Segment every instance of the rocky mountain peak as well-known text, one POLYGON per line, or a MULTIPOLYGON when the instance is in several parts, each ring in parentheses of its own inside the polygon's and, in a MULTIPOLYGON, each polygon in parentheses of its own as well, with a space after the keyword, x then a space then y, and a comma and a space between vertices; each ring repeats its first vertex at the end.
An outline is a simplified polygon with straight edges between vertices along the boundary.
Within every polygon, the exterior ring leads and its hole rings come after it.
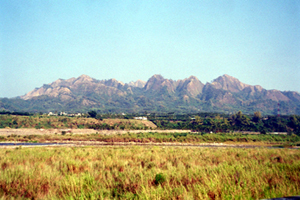
POLYGON ((76 79, 76 81, 85 82, 92 82, 94 79, 87 75, 84 75, 84 74, 80 76, 76 79))
POLYGON ((56 87, 60 86, 63 81, 64 83, 64 80, 63 79, 59 79, 55 81, 50 84, 48 84, 52 87, 56 87))
POLYGON ((146 82, 142 80, 138 79, 138 80, 134 82, 134 81, 129 82, 128 85, 130 86, 142 88, 145 86, 146 82))
POLYGON ((164 88, 166 88, 169 93, 173 93, 176 88, 176 81, 170 80, 172 79, 166 79, 162 77, 164 76, 158 75, 154 75, 149 79, 145 85, 144 89, 147 91, 149 90, 158 91, 164 88))
POLYGON ((189 80, 197 80, 199 79, 195 76, 191 75, 188 79, 189 80))
POLYGON ((83 79, 86 78, 90 78, 90 76, 83 74, 82 75, 78 77, 78 79, 82 79, 83 77, 83 79))
POLYGON ((157 74, 155 75, 154 75, 149 79, 145 85, 145 90, 153 89, 157 89, 163 82, 165 79, 164 80, 163 76, 157 74))
POLYGON ((104 82, 104 83, 106 86, 115 87, 117 88, 126 85, 124 83, 113 78, 105 81, 104 82))
POLYGON ((161 108, 165 107, 169 110, 176 109, 190 109, 194 111, 200 108, 205 110, 218 109, 228 112, 244 109, 255 110, 263 110, 269 113, 272 113, 278 102, 285 102, 281 104, 288 113, 300 113, 300 93, 288 91, 283 92, 276 90, 267 90, 257 85, 248 85, 241 82, 238 79, 226 74, 217 78, 210 83, 204 84, 194 76, 180 80, 165 79, 163 76, 156 74, 146 82, 140 80, 126 84, 115 79, 103 80, 97 80, 83 74, 79 78, 59 79, 49 84, 45 84, 41 87, 34 90, 19 98, 26 100, 26 105, 31 106, 31 109, 36 109, 37 105, 42 109, 45 109, 45 105, 50 105, 49 109, 60 108, 56 106, 61 104, 65 109, 68 105, 70 109, 92 108, 96 106, 95 108, 106 106, 110 109, 115 105, 120 109, 125 107, 131 111, 144 108, 157 110, 161 111, 161 108), (134 87, 139 87, 144 89, 134 89, 134 87))
POLYGON ((178 91, 183 94, 189 95, 194 97, 201 93, 203 89, 204 85, 198 78, 194 76, 190 76, 189 78, 179 81, 178 82, 177 91, 178 91))
POLYGON ((150 79, 163 80, 164 80, 164 77, 163 76, 159 74, 157 74, 153 75, 150 79))
POLYGON ((224 75, 219 77, 212 82, 213 87, 217 89, 221 89, 226 90, 232 92, 238 92, 243 90, 244 88, 250 86, 248 85, 243 83, 238 80, 238 79, 226 74, 224 75))

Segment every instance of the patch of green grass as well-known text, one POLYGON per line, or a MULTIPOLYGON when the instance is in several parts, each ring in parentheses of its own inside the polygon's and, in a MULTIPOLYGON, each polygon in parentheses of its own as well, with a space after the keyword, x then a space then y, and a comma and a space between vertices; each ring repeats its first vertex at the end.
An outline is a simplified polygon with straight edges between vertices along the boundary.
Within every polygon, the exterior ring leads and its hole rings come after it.
POLYGON ((25 136, 21 137, 16 135, 2 136, 0 140, 5 141, 24 141, 24 139, 35 140, 39 142, 48 141, 63 141, 67 140, 72 141, 95 141, 112 143, 115 142, 125 142, 148 143, 152 142, 159 143, 165 143, 163 142, 172 143, 191 143, 195 144, 200 143, 233 143, 254 144, 274 146, 278 145, 285 146, 300 146, 300 136, 294 135, 248 135, 238 134, 224 133, 212 134, 190 133, 177 133, 167 132, 163 133, 151 132, 129 133, 123 134, 114 134, 110 135, 102 134, 84 134, 78 135, 62 131, 62 134, 52 135, 35 135, 25 136))
POLYGON ((154 181, 156 185, 162 184, 166 182, 166 178, 164 174, 162 173, 158 173, 160 174, 156 174, 155 179, 155 181, 154 181))
POLYGON ((32 143, 37 143, 39 142, 35 140, 33 141, 29 140, 31 141, 27 141, 25 142, 32 143))

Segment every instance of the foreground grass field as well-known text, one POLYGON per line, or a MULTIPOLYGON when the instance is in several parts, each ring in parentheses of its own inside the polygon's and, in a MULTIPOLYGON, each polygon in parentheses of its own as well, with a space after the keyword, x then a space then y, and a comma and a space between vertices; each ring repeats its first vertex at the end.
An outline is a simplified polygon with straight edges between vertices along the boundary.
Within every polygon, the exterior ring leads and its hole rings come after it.
POLYGON ((289 149, 269 149, 265 148, 247 149, 221 148, 193 148, 171 147, 146 147, 131 146, 127 147, 76 147, 28 148, 0 149, 0 196, 4 199, 20 198, 41 199, 254 199, 279 197, 300 194, 300 151, 289 149))

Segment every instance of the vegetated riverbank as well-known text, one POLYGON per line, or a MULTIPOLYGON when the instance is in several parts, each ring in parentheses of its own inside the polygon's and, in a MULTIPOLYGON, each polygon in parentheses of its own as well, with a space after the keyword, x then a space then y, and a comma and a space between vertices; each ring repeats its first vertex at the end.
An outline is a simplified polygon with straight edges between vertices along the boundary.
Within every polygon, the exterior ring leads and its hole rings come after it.
POLYGON ((0 164, 1 168, 0 179, 0 196, 5 199, 17 198, 44 199, 68 199, 72 198, 103 199, 187 199, 253 199, 270 198, 297 195, 300 191, 300 151, 288 149, 238 149, 226 148, 222 149, 200 148, 154 147, 147 147, 132 146, 128 147, 59 147, 0 149, 0 164))
POLYGON ((136 144, 169 144, 167 143, 194 145, 214 143, 220 143, 228 145, 234 145, 267 146, 284 146, 288 147, 295 146, 300 146, 300 136, 294 135, 252 135, 237 133, 218 133, 212 134, 202 133, 186 132, 179 130, 176 132, 164 130, 152 132, 149 130, 141 130, 139 131, 135 130, 132 132, 102 132, 93 132, 89 134, 85 133, 76 134, 76 133, 65 131, 60 131, 55 134, 30 134, 30 131, 23 135, 22 131, 17 134, 12 134, 10 135, 6 134, 0 135, 0 141, 4 142, 8 141, 15 142, 37 142, 41 143, 48 142, 68 143, 79 144, 101 144, 105 143, 110 144, 116 144, 120 143, 129 144, 129 143, 136 144))

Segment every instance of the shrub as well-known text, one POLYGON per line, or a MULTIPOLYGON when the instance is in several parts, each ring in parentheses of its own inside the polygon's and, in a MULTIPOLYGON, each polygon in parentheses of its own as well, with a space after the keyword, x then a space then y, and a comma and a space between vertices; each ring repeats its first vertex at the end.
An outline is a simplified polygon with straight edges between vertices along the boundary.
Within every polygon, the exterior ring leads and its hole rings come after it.
POLYGON ((79 125, 78 128, 80 129, 84 129, 85 128, 84 125, 79 125))
POLYGON ((156 173, 155 179, 155 183, 156 185, 163 184, 166 180, 165 175, 161 173, 157 174, 156 173))

